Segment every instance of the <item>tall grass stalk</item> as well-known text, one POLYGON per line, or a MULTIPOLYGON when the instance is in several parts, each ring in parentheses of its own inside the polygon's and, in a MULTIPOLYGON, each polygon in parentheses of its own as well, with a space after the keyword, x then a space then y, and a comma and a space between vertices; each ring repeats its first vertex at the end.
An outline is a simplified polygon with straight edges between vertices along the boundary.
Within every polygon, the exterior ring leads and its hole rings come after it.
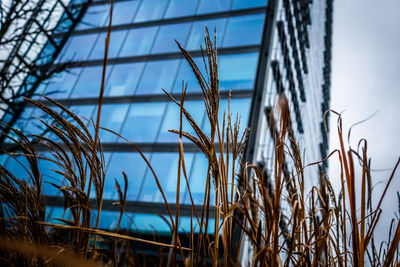
POLYGON ((172 213, 158 175, 137 145, 109 129, 102 129, 100 121, 111 21, 110 15, 96 123, 94 137, 79 117, 62 105, 49 98, 44 98, 63 112, 59 113, 38 101, 26 99, 30 104, 42 110, 51 118, 52 122, 40 121, 58 141, 45 135, 35 136, 31 139, 18 129, 10 129, 14 136, 6 135, 17 146, 18 152, 10 151, 8 156, 18 161, 20 156, 26 158, 28 165, 18 162, 26 171, 27 177, 16 177, 12 171, 0 165, 0 237, 1 261, 27 265, 69 264, 68 259, 54 255, 73 255, 72 260, 84 264, 88 261, 114 265, 141 265, 149 262, 145 251, 134 247, 130 243, 150 245, 159 250, 159 264, 191 266, 236 266, 242 265, 263 266, 363 266, 367 264, 374 266, 399 266, 400 223, 398 219, 391 223, 388 242, 382 243, 378 250, 375 244, 376 226, 380 220, 382 204, 400 163, 399 159, 374 209, 371 198, 372 189, 370 163, 367 154, 367 141, 361 140, 359 144, 361 153, 345 146, 342 129, 342 119, 339 113, 337 131, 341 146, 327 157, 337 154, 340 162, 341 173, 339 178, 342 186, 338 200, 325 172, 320 168, 319 184, 309 185, 304 170, 322 162, 305 165, 292 128, 288 100, 282 92, 277 99, 277 105, 268 114, 268 125, 275 148, 272 171, 242 160, 248 130, 240 131, 240 118, 231 114, 229 98, 227 111, 222 111, 220 105, 218 63, 215 31, 213 41, 206 29, 205 46, 203 56, 206 73, 202 73, 188 52, 178 42, 178 46, 189 64, 200 86, 208 121, 210 125, 210 134, 206 133, 193 118, 186 108, 185 100, 187 85, 182 84, 182 94, 179 101, 165 91, 180 110, 179 129, 169 130, 178 136, 179 154, 175 204, 175 214, 172 213), (108 231, 99 229, 105 179, 111 179, 105 175, 105 161, 99 135, 100 129, 113 133, 132 145, 137 150, 151 172, 165 204, 168 216, 165 220, 171 225, 170 243, 140 238, 121 226, 127 203, 128 174, 123 173, 124 185, 116 184, 120 207, 117 228, 108 231), (46 160, 58 166, 55 172, 65 180, 51 184, 62 193, 64 200, 64 211, 71 214, 70 218, 58 218, 59 223, 45 222, 46 204, 42 189, 43 179, 38 160, 46 160), (192 194, 184 156, 183 138, 190 140, 208 160, 207 173, 205 177, 204 199, 201 209, 197 209, 192 194), (183 179, 192 207, 188 247, 182 245, 179 229, 181 183, 183 179), (90 202, 91 188, 95 191, 97 214, 93 225, 90 202), (361 188, 357 188, 355 164, 361 163, 361 188), (44 146, 52 155, 44 157, 37 152, 37 145, 44 146), (185 119, 194 131, 193 135, 182 130, 185 119), (100 237, 109 245, 105 247, 96 246, 100 237), (236 232, 239 227, 239 239, 233 238, 236 232), (248 254, 247 260, 239 257, 248 254), (200 226, 195 231, 194 223, 200 226), (215 218, 213 227, 211 217, 215 218), (210 236, 210 228, 214 229, 210 236), (215 214, 211 213, 214 206, 215 214))

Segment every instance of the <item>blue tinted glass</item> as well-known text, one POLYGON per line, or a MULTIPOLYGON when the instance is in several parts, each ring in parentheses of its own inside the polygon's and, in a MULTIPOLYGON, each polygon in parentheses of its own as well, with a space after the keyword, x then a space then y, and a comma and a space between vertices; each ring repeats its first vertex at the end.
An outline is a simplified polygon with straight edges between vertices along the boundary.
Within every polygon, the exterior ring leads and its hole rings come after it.
MULTIPOLYGON (((193 232, 198 233, 200 229, 198 222, 194 215, 193 218, 180 216, 179 221, 179 227, 178 231, 181 232, 190 234, 191 230, 191 220, 192 222, 193 232)), ((213 218, 209 218, 208 221, 208 234, 213 234, 214 232, 215 219, 213 218)), ((201 211, 199 210, 197 211, 199 218, 200 216, 199 221, 201 220, 201 211)), ((204 225, 203 227, 203 232, 204 230, 204 225)))
POLYGON ((60 221, 55 219, 59 219, 61 218, 67 220, 72 220, 70 210, 66 210, 65 212, 63 207, 55 207, 47 206, 46 209, 46 222, 55 223, 60 224, 60 221))
POLYGON ((5 166, 5 163, 8 157, 9 156, 5 154, 1 154, 0 157, 0 164, 1 166, 5 166))
MULTIPOLYGON (((193 73, 192 69, 189 64, 186 60, 182 60, 175 84, 174 85, 173 91, 174 93, 178 93, 182 92, 182 81, 184 81, 185 85, 187 82, 187 91, 188 93, 193 92, 200 92, 201 90, 195 75, 193 73)), ((204 63, 202 58, 195 58, 193 59, 197 66, 204 75, 206 74, 205 70, 204 63)))
POLYGON ((23 129, 23 133, 28 136, 33 135, 41 135, 45 133, 46 127, 40 120, 42 120, 50 124, 52 120, 50 116, 42 110, 38 108, 34 108, 32 113, 29 119, 23 129))
POLYGON ((56 61, 56 63, 60 62, 75 61, 86 60, 88 57, 89 53, 90 53, 95 42, 97 40, 98 34, 90 34, 86 35, 73 36, 69 39, 68 43, 60 55, 62 55, 56 61))
POLYGON ((125 24, 132 22, 134 16, 138 8, 140 1, 136 0, 132 0, 134 1, 127 1, 117 2, 114 4, 114 8, 112 21, 112 25, 116 25, 125 24))
MULTIPOLYGON (((40 135, 50 139, 56 142, 60 142, 59 138, 51 131, 49 129, 43 122, 50 124, 56 124, 53 118, 41 109, 35 108, 32 113, 30 118, 24 128, 24 133, 30 135, 40 135)), ((67 116, 58 107, 52 106, 50 108, 57 113, 67 120, 71 122, 71 117, 67 116)), ((55 125, 62 128, 62 126, 58 124, 55 125)))
MULTIPOLYGON (((194 158, 192 171, 190 173, 190 188, 194 203, 200 205, 204 204, 204 195, 206 184, 208 164, 207 158, 201 153, 196 153, 194 158)), ((212 187, 211 189, 211 193, 210 204, 214 203, 214 192, 213 183, 211 183, 212 187)), ((189 196, 187 195, 185 198, 185 203, 191 203, 189 196)))
POLYGON ((166 18, 178 17, 185 16, 193 15, 195 12, 197 6, 198 0, 171 0, 168 6, 167 11, 165 17, 166 18))
MULTIPOLYGON (((30 120, 33 109, 34 108, 25 108, 23 112, 20 116, 19 118, 13 126, 14 129, 21 131, 25 134, 27 134, 27 132, 25 130, 25 126, 28 122, 30 120)), ((17 140, 21 139, 13 132, 15 131, 9 131, 6 135, 16 140, 17 140)), ((6 137, 4 141, 6 143, 13 143, 15 142, 11 139, 7 137, 6 137)))
POLYGON ((130 63, 128 64, 122 64, 114 65, 111 72, 106 86, 105 93, 106 96, 116 96, 129 95, 133 95, 140 77, 144 64, 145 63, 130 63))
POLYGON ((80 73, 82 70, 81 68, 78 68, 74 69, 70 69, 61 73, 53 75, 51 79, 48 82, 48 84, 45 91, 45 95, 50 97, 53 98, 67 98, 70 93, 75 83, 78 78, 80 73))
POLYGON ((166 103, 164 102, 157 102, 153 103, 144 103, 132 104, 125 123, 121 132, 121 136, 136 143, 145 142, 155 142, 159 129, 160 122, 165 111, 166 103))
POLYGON ((225 27, 226 19, 216 19, 214 20, 198 21, 193 23, 192 29, 190 35, 187 46, 186 45, 187 50, 200 50, 200 46, 201 44, 204 48, 205 26, 207 26, 209 31, 211 39, 212 38, 214 38, 214 29, 216 29, 217 35, 217 47, 221 46, 222 40, 223 35, 224 37, 224 31, 225 27))
MULTIPOLYGON (((231 102, 231 107, 230 107, 232 115, 232 120, 236 119, 236 114, 240 115, 239 116, 240 122, 240 127, 239 129, 240 133, 240 137, 243 132, 246 127, 247 129, 249 116, 250 110, 251 100, 252 99, 248 98, 246 99, 232 99, 231 102)), ((224 100, 224 106, 227 106, 227 100, 224 100)))
POLYGON ((51 161, 55 159, 52 157, 51 153, 47 152, 40 155, 44 158, 40 158, 38 161, 38 167, 40 172, 41 172, 43 180, 42 187, 43 193, 46 195, 53 195, 51 196, 60 195, 61 192, 57 189, 57 188, 50 184, 51 183, 62 186, 63 184, 63 180, 64 180, 63 176, 55 172, 56 171, 60 171, 60 169, 58 165, 51 161), (44 159, 45 158, 46 158, 50 159, 51 160, 44 159))
POLYGON ((228 24, 224 39, 223 46, 227 47, 234 46, 252 45, 256 44, 260 44, 264 22, 264 14, 259 14, 257 15, 253 15, 237 17, 233 17, 229 18, 228 24), (247 36, 244 39, 243 36, 247 36))
MULTIPOLYGON (((107 211, 103 210, 100 215, 99 226, 100 229, 109 230, 113 230, 117 228, 118 220, 119 220, 120 212, 111 211, 107 211)), ((93 210, 91 214, 92 214, 93 218, 96 218, 97 216, 97 210, 93 210)), ((94 220, 93 227, 94 225, 96 220, 94 220)))
POLYGON ((139 10, 136 16, 134 21, 137 22, 147 21, 152 20, 160 19, 164 16, 166 5, 167 7, 168 0, 160 0, 156 1, 152 0, 143 0, 139 8, 139 10))
MULTIPOLYGON (((100 126, 106 129, 108 129, 118 133, 120 130, 125 117, 128 110, 128 104, 121 104, 115 105, 103 105, 102 110, 100 121, 100 126)), ((100 130, 99 135, 102 142, 112 142, 116 140, 117 136, 105 130, 100 130)))
POLYGON ((88 67, 84 68, 76 85, 71 95, 71 98, 94 97, 100 96, 99 95, 101 87, 102 71, 102 66, 96 66, 94 67, 88 67))
MULTIPOLYGON (((56 50, 56 49, 53 43, 49 42, 47 42, 38 56, 37 60, 35 64, 39 65, 50 64, 53 56, 56 50)), ((57 39, 52 39, 55 41, 57 41, 57 39)))
POLYGON ((134 29, 129 31, 125 42, 122 48, 121 52, 119 56, 123 57, 126 56, 131 56, 148 54, 152 47, 154 38, 157 31, 157 27, 145 27, 147 28, 134 29))
POLYGON ((256 74, 258 57, 258 53, 251 53, 249 54, 245 54, 231 55, 221 56, 219 63, 219 75, 220 89, 230 90, 239 89, 253 89, 254 81, 256 74))
MULTIPOLYGON (((104 194, 104 197, 110 199, 117 199, 117 192, 115 188, 115 178, 120 184, 123 191, 124 185, 124 181, 122 171, 124 171, 128 177, 128 181, 127 200, 133 201, 137 199, 140 188, 145 170, 147 169, 147 165, 139 153, 125 152, 116 152, 112 154, 111 160, 106 173, 106 182, 104 194)), ((144 156, 148 157, 148 153, 144 156)))
MULTIPOLYGON (((161 185, 161 187, 169 203, 174 203, 176 199, 177 180, 178 164, 179 157, 178 153, 154 153, 151 160, 151 166, 153 167, 161 185)), ((164 203, 162 196, 158 189, 155 179, 151 172, 146 172, 145 178, 142 191, 139 200, 144 201, 164 203)), ((190 168, 193 157, 193 153, 186 153, 184 157, 186 169, 189 174, 190 168)), ((183 199, 184 194, 186 191, 186 184, 185 179, 182 174, 181 178, 180 189, 180 199, 184 200, 183 199)))
POLYGON ((159 53, 175 52, 180 51, 175 41, 176 40, 183 46, 185 46, 186 40, 189 32, 190 26, 188 22, 183 24, 177 24, 161 26, 152 50, 152 54, 159 53))
POLYGON ((154 233, 159 234, 164 232, 165 233, 171 233, 171 230, 169 226, 160 216, 152 214, 134 214, 133 217, 133 230, 137 231, 141 233, 154 233))
POLYGON ((13 157, 9 157, 6 163, 6 169, 12 173, 17 179, 22 179, 20 180, 28 181, 30 180, 29 169, 30 169, 29 164, 25 156, 14 156, 14 159, 13 157), (26 171, 28 170, 29 172, 26 171))
POLYGON ((40 83, 35 92, 35 95, 31 98, 35 99, 40 98, 41 93, 42 94, 45 94, 47 83, 48 85, 48 81, 44 81, 40 83))
POLYGON ((136 94, 163 94, 162 88, 168 91, 170 91, 175 78, 175 75, 177 71, 179 60, 167 60, 163 61, 148 62, 146 65, 139 84, 136 94))
MULTIPOLYGON (((110 40, 108 53, 107 57, 109 58, 113 58, 117 57, 124 39, 127 33, 126 31, 113 31, 110 36, 110 40)), ((104 58, 105 50, 105 42, 107 33, 101 33, 98 38, 89 57, 89 59, 102 59, 104 58)))
MULTIPOLYGON (((169 132, 170 129, 179 131, 180 127, 180 108, 176 104, 172 102, 168 104, 168 109, 165 117, 163 120, 162 126, 158 138, 157 142, 178 142, 179 135, 174 133, 169 132)), ((201 125, 204 116, 205 110, 203 101, 185 101, 184 106, 185 108, 198 125, 201 125)), ((196 136, 195 132, 183 114, 182 128, 183 132, 186 132, 194 136, 196 136)), ((183 138, 183 142, 191 142, 187 139, 183 138)))
POLYGON ((90 28, 94 27, 98 27, 105 26, 110 11, 110 7, 107 3, 107 5, 98 5, 90 6, 86 12, 82 20, 77 26, 78 30, 90 28))
MULTIPOLYGON (((70 109, 74 114, 78 116, 85 125, 89 125, 91 122, 93 112, 95 108, 95 106, 91 105, 85 105, 81 106, 72 106, 70 109)), ((93 122, 95 119, 96 118, 93 118, 93 122)), ((77 125, 77 123, 74 124, 77 125)))
POLYGON ((233 9, 237 9, 252 8, 264 6, 267 4, 268 0, 250 0, 252 1, 246 0, 233 0, 232 10, 233 9))
POLYGON ((226 11, 230 9, 231 1, 232 0, 201 0, 201 2, 197 13, 200 14, 206 13, 210 13, 226 11))
MULTIPOLYGON (((232 115, 232 124, 233 124, 235 120, 237 115, 239 116, 240 120, 240 131, 239 135, 242 136, 240 135, 244 132, 243 131, 247 126, 248 119, 250 108, 251 99, 247 98, 243 99, 231 99, 230 108, 230 112, 232 115)), ((219 112, 218 116, 220 123, 220 127, 222 127, 222 123, 224 114, 224 112, 227 114, 228 113, 228 100, 226 99, 222 99, 224 100, 220 101, 219 112)), ((204 126, 203 124, 203 130, 209 137, 210 135, 210 124, 207 120, 204 126)), ((227 115, 226 114, 225 117, 226 118, 227 115)))

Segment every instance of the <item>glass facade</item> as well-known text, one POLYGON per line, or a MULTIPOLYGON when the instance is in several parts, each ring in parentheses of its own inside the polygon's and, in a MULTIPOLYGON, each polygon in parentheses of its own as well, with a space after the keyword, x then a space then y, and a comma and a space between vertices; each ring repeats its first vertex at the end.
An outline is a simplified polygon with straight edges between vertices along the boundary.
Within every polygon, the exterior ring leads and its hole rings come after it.
MULTIPOLYGON (((178 166, 178 137, 167 130, 179 128, 179 107, 170 101, 161 89, 179 96, 183 81, 188 84, 186 106, 196 122, 207 134, 210 130, 197 81, 189 65, 179 51, 175 39, 192 54, 200 69, 204 69, 200 46, 204 40, 205 26, 209 28, 212 36, 217 31, 219 78, 221 97, 221 107, 226 110, 228 105, 228 92, 232 92, 231 112, 241 114, 241 132, 249 125, 252 130, 249 145, 252 153, 246 153, 246 160, 262 164, 271 172, 274 146, 268 127, 266 110, 274 106, 279 93, 284 92, 290 101, 292 125, 301 147, 307 148, 305 161, 309 162, 320 159, 327 147, 321 144, 327 143, 321 125, 324 111, 321 102, 329 107, 329 61, 326 54, 331 50, 327 44, 327 9, 331 1, 259 0, 158 0, 115 1, 105 83, 104 104, 102 110, 101 127, 107 128, 138 144, 156 172, 169 203, 173 205, 176 197, 176 181, 178 166)), ((67 70, 54 76, 38 87, 38 93, 45 94, 68 106, 74 112, 84 119, 92 132, 91 119, 96 119, 110 6, 105 0, 91 3, 81 21, 69 35, 68 41, 60 54, 55 60, 55 64, 72 63, 67 70)), ((145 222, 151 219, 159 232, 169 232, 169 228, 154 212, 163 201, 149 169, 137 151, 117 136, 101 129, 99 138, 104 145, 106 163, 105 200, 114 200, 118 197, 114 185, 114 179, 122 182, 122 169, 127 174, 129 181, 127 200, 138 205, 142 203, 150 208, 148 214, 142 210, 125 218, 121 225, 131 222, 141 231, 151 231, 145 222)), ((183 140, 190 149, 184 154, 192 194, 196 204, 203 204, 207 159, 187 140, 183 140)), ((22 118, 14 126, 32 134, 41 134, 40 122, 29 119, 35 117, 44 118, 35 108, 25 108, 22 118)), ((43 163, 44 180, 63 182, 61 176, 54 171, 50 163, 43 163)), ((109 228, 114 224, 119 214, 105 204, 106 220, 101 222, 102 228, 109 228)), ((19 163, 11 158, 4 162, 7 168, 16 169, 22 177, 24 170, 16 167, 19 163)), ((180 198, 183 204, 190 204, 185 183, 181 184, 180 198)), ((50 217, 62 216, 62 207, 54 207, 48 211, 50 217)), ((53 186, 45 185, 45 194, 49 196, 60 196, 53 186)), ((182 232, 190 225, 188 217, 182 217, 182 232)), ((188 122, 183 120, 183 130, 194 134, 188 122)))
MULTIPOLYGON (((329 109, 329 92, 330 76, 326 69, 330 69, 330 50, 332 1, 296 1, 285 0, 276 2, 276 15, 270 38, 270 58, 265 73, 265 79, 266 85, 262 97, 256 136, 254 145, 255 149, 252 161, 259 162, 270 174, 273 169, 274 146, 269 129, 268 118, 276 102, 277 96, 283 92, 289 100, 289 106, 291 114, 291 125, 295 135, 296 141, 301 149, 305 149, 303 160, 305 164, 319 161, 326 156, 327 146, 327 134, 323 124, 324 113, 329 109)), ((310 189, 316 183, 319 175, 317 170, 310 168, 305 168, 305 177, 310 177, 310 181, 305 184, 310 189)), ((287 160, 289 165, 292 160, 287 160)))

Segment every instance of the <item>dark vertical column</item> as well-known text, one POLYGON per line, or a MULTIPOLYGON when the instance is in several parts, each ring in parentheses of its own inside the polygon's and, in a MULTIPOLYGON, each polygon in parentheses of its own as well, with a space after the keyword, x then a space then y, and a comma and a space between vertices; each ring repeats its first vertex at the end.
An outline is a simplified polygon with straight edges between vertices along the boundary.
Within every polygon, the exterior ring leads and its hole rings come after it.
MULTIPOLYGON (((254 154, 256 143, 257 132, 259 131, 258 126, 258 122, 263 113, 262 108, 263 110, 262 98, 267 73, 267 69, 272 43, 272 35, 279 0, 270 0, 267 7, 264 27, 258 62, 258 66, 255 81, 252 99, 248 126, 250 130, 243 157, 244 162, 254 160, 254 154)), ((243 233, 239 224, 234 221, 232 226, 231 245, 231 255, 236 255, 239 251, 241 239, 243 233)), ((243 177, 239 177, 238 186, 240 193, 243 193, 243 188, 240 186, 244 184, 243 177)), ((243 222, 243 215, 239 212, 235 212, 234 216, 239 222, 243 222)), ((231 259, 236 263, 237 259, 231 259)), ((238 197, 236 194, 236 201, 238 197)))

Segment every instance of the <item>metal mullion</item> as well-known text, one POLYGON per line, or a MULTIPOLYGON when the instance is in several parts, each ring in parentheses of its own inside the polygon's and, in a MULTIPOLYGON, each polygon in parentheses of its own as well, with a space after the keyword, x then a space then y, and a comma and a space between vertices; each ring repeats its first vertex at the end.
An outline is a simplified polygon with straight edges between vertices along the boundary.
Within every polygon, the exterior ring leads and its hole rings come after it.
MULTIPOLYGON (((129 199, 126 203, 125 212, 139 213, 144 214, 153 214, 157 215, 162 214, 168 214, 168 212, 165 203, 146 202, 140 201, 129 201, 129 199)), ((46 196, 46 205, 53 207, 64 207, 64 197, 58 196, 46 196)), ((117 205, 115 205, 115 199, 103 199, 102 209, 108 211, 114 211, 119 212, 121 208, 117 205)), ((179 208, 181 216, 189 217, 191 216, 192 206, 191 204, 181 204, 179 208)), ((97 208, 97 203, 95 199, 91 197, 90 202, 90 208, 97 208)), ((210 206, 210 217, 213 217, 215 213, 215 208, 210 206)), ((171 212, 175 213, 175 205, 169 205, 171 212)), ((201 210, 202 205, 195 205, 197 210, 201 210)))
MULTIPOLYGON (((183 57, 181 52, 175 52, 171 53, 151 54, 135 56, 124 57, 114 58, 110 58, 107 60, 107 64, 110 65, 127 63, 144 62, 164 60, 173 59, 182 59, 183 57)), ((231 47, 221 48, 218 50, 218 54, 221 55, 242 54, 246 53, 259 52, 260 45, 250 45, 231 47)), ((103 59, 96 59, 98 60, 75 61, 69 62, 69 68, 85 67, 90 66, 99 66, 103 65, 103 59)), ((189 51, 192 57, 201 57, 202 55, 201 50, 196 50, 192 51, 189 51)), ((55 63, 55 67, 65 64, 61 62, 56 64, 55 63)), ((42 66, 46 68, 46 65, 42 66)))
MULTIPOLYGON (((110 3, 110 1, 108 0, 95 1, 91 0, 90 1, 89 0, 85 3, 83 3, 73 4, 72 7, 79 7, 88 3, 88 2, 90 2, 89 6, 105 5, 110 3)), ((113 0, 114 3, 121 2, 127 2, 131 0, 113 0)), ((141 2, 143 2, 142 0, 141 2)))
MULTIPOLYGON (((206 20, 239 16, 265 13, 266 7, 258 7, 256 8, 245 9, 235 10, 231 10, 220 12, 203 14, 172 18, 155 20, 142 22, 124 24, 112 26, 112 31, 123 30, 127 30, 137 28, 166 25, 171 24, 176 24, 180 23, 206 20)), ((80 35, 84 35, 94 33, 106 32, 108 29, 108 27, 102 27, 94 28, 75 31, 71 33, 71 36, 80 35)), ((65 33, 57 33, 56 36, 62 35, 65 33)), ((138 9, 141 7, 139 5, 138 9)))
MULTIPOLYGON (((118 96, 104 97, 103 104, 111 104, 134 103, 159 102, 166 102, 170 101, 169 95, 163 94, 156 94, 154 95, 142 95, 122 96, 118 96)), ((57 99, 56 101, 64 105, 74 106, 93 105, 98 105, 98 97, 92 97, 90 98, 79 98, 73 99, 69 98, 63 99, 57 99)), ((220 91, 220 97, 224 99, 228 98, 230 93, 232 99, 251 98, 253 93, 253 89, 243 89, 241 90, 226 90, 220 91)), ((196 92, 192 93, 188 93, 185 97, 185 101, 196 100, 202 100, 203 96, 202 92, 196 92)), ((54 106, 54 104, 46 100, 37 100, 38 102, 46 105, 47 106, 54 106)), ((171 95, 176 99, 180 99, 181 93, 172 93, 171 95)), ((27 106, 34 106, 31 104, 27 103, 27 106)))
MULTIPOLYGON (((156 153, 179 152, 179 143, 164 142, 162 143, 149 142, 147 143, 134 143, 143 153, 156 153)), ((106 142, 108 143, 102 143, 103 152, 137 152, 136 148, 130 143, 106 142)), ((198 148, 195 144, 191 143, 183 143, 184 151, 189 152, 201 152, 200 148, 198 148)), ((7 143, 2 146, 7 151, 19 151, 19 144, 7 143)), ((34 145, 35 151, 50 151, 47 146, 39 143, 34 145)), ((60 146, 69 149, 63 143, 59 143, 60 146)), ((218 149, 217 145, 216 147, 217 151, 218 149)), ((84 146, 86 144, 81 144, 84 146)))

